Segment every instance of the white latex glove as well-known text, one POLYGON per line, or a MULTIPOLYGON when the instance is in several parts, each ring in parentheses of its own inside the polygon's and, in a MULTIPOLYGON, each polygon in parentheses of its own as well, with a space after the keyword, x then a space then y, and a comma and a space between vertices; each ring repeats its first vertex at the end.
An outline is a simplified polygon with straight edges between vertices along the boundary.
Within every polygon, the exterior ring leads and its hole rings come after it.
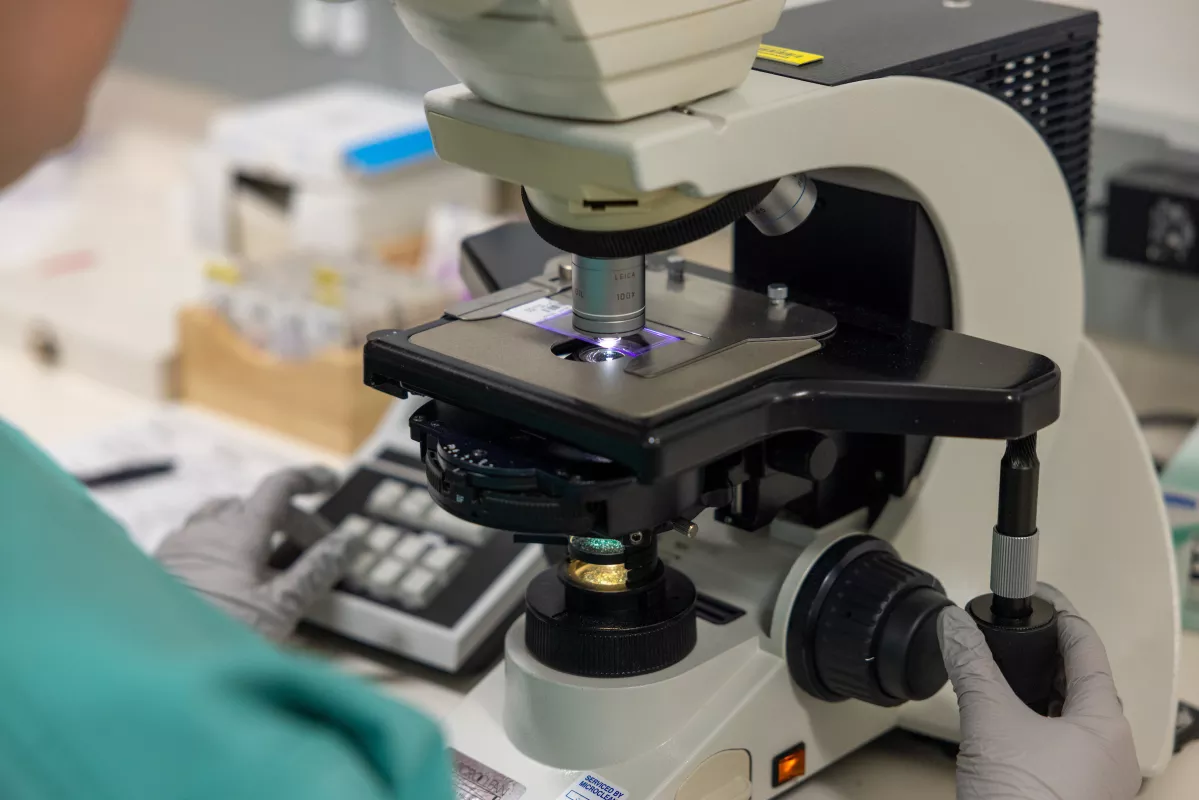
POLYGON ((946 608, 940 619, 939 636, 946 667, 960 705, 962 742, 957 767, 957 797, 961 800, 1130 800, 1140 791, 1141 779, 1131 729, 1122 711, 1106 652, 1095 630, 1057 590, 1042 583, 1038 594, 1058 608, 1059 645, 1065 672, 1065 704, 1060 718, 1043 718, 1025 706, 1012 691, 993 658, 982 633, 967 612, 957 607, 946 608))
POLYGON ((161 566, 219 608, 277 642, 289 637, 312 604, 328 593, 341 578, 358 547, 357 539, 338 533, 328 535, 307 549, 291 569, 276 575, 268 566, 272 533, 286 529, 293 497, 332 490, 339 483, 336 474, 322 467, 284 471, 268 477, 247 501, 231 498, 215 500, 198 510, 181 529, 166 539, 155 554, 161 566))

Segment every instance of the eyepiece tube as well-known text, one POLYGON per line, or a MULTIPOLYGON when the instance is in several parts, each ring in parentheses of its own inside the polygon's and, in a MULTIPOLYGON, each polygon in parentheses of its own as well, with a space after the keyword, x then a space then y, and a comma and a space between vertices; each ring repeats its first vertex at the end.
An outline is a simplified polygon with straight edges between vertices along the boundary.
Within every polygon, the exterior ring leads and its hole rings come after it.
POLYGON ((586 335, 596 337, 622 337, 641 331, 645 324, 645 256, 614 259, 602 259, 573 256, 573 322, 575 330, 586 335))

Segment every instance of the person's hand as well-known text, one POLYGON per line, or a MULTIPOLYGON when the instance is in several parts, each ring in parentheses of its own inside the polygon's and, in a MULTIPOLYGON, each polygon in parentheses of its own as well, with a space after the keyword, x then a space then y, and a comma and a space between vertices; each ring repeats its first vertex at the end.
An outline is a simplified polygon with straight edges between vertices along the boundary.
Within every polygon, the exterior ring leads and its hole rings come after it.
POLYGON ((962 741, 958 759, 957 798, 965 800, 1130 800, 1140 790, 1141 778, 1130 726, 1123 714, 1104 646, 1092 626, 1083 619, 1061 593, 1043 583, 1038 594, 1058 608, 1059 647, 1064 664, 1065 702, 1060 718, 1044 718, 1027 708, 1012 691, 993 658, 982 633, 966 611, 952 606, 943 611, 939 623, 939 636, 946 667, 959 702, 962 741))
POLYGON ((277 531, 286 531, 293 497, 332 490, 337 485, 337 475, 323 467, 280 472, 266 479, 247 501, 229 498, 212 501, 194 514, 181 529, 166 539, 155 554, 162 567, 218 607, 275 641, 281 641, 291 634, 310 606, 331 590, 344 573, 351 558, 357 551, 355 538, 335 532, 313 544, 289 570, 275 575, 268 566, 271 536, 277 531))

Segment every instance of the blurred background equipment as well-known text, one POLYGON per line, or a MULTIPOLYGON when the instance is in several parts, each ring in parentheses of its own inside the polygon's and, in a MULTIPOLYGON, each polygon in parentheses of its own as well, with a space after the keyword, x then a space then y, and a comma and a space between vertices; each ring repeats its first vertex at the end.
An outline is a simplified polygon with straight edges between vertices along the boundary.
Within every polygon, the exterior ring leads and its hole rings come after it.
POLYGON ((419 244, 429 208, 440 203, 487 211, 493 205, 492 184, 486 178, 437 160, 419 97, 348 83, 223 110, 212 119, 207 140, 193 164, 192 207, 197 244, 214 253, 234 253, 262 259, 282 252, 313 251, 349 258, 364 257, 411 263, 418 258, 419 244))
POLYGON ((1172 527, 1182 606, 1182 624, 1188 629, 1199 630, 1199 427, 1195 427, 1193 432, 1183 443, 1162 473, 1167 508, 1172 527))
MULTIPOLYGON (((1155 134, 1126 129, 1101 129, 1096 152, 1096 174, 1102 179, 1093 189, 1090 220, 1093 230, 1089 238, 1088 300, 1092 326, 1108 336, 1199 360, 1199 316, 1193 312, 1199 302, 1199 150, 1178 145, 1164 132, 1155 134)), ((1199 397, 1193 397, 1185 407, 1193 413, 1199 410, 1199 397)), ((1199 123, 1194 130, 1199 142, 1199 123)))
MULTIPOLYGON (((1199 415, 1199 282, 1194 274, 1163 268, 1168 246, 1153 260, 1148 252, 1129 252, 1127 235, 1136 230, 1147 238, 1154 226, 1149 217, 1153 207, 1135 208, 1134 197, 1169 196, 1166 184, 1183 190, 1183 197, 1195 192, 1184 188, 1199 152, 1199 94, 1195 91, 1193 77, 1199 69, 1199 50, 1191 45, 1199 35, 1199 6, 1188 0, 1069 0, 1068 4, 1098 9, 1103 21, 1086 244, 1087 327, 1122 382, 1136 410, 1144 416, 1168 412, 1199 415)), ((1186 241, 1185 222, 1178 218, 1179 208, 1172 204, 1157 208, 1157 226, 1162 238, 1186 241)), ((1171 448, 1158 448, 1156 434, 1151 440, 1156 455, 1163 458, 1171 448)))
POLYGON ((177 378, 179 398, 292 435, 339 453, 350 453, 373 431, 388 404, 361 385, 361 347, 370 332, 432 321, 461 294, 455 285, 441 286, 412 269, 407 270, 382 262, 295 253, 264 261, 238 260, 212 261, 206 267, 203 303, 181 311, 177 378))
POLYGON ((1105 253, 1108 257, 1152 268, 1199 276, 1199 158, 1174 157, 1135 165, 1112 177, 1109 182, 1106 212, 1108 219, 1105 253))
POLYGON ((494 184, 486 178, 437 160, 419 97, 362 84, 340 84, 229 108, 214 115, 190 169, 191 226, 198 246, 214 256, 205 269, 202 306, 181 314, 178 383, 180 397, 299 437, 345 454, 355 449, 375 427, 386 406, 362 387, 359 349, 371 331, 418 324, 438 318, 445 307, 467 296, 455 258, 462 237, 493 225, 494 184))
POLYGON ((431 321, 440 316, 444 307, 458 299, 454 291, 443 288, 413 272, 400 270, 388 264, 296 253, 265 261, 214 261, 206 266, 204 304, 216 312, 249 344, 285 361, 302 361, 328 349, 347 349, 361 346, 372 331, 431 321))
MULTIPOLYGON (((274 103, 233 103, 228 96, 119 69, 107 76, 93 104, 87 131, 71 150, 51 160, 0 199, 0 346, 29 355, 47 369, 85 375, 119 390, 156 402, 177 397, 178 314, 212 296, 211 262, 236 264, 249 295, 260 282, 248 278, 294 257, 319 257, 343 273, 390 269, 397 276, 395 301, 410 321, 420 309, 459 298, 466 291, 456 268, 460 238, 493 225, 494 183, 439 163, 432 153, 420 101, 412 96, 359 84, 320 89, 274 103), (219 127, 231 152, 245 152, 252 170, 237 172, 213 142, 219 127)), ((301 350, 286 345, 275 348, 295 363, 301 350)), ((283 296, 265 304, 275 310, 292 302, 283 296)), ((365 317, 355 301, 350 315, 365 317)), ((358 332, 372 325, 363 318, 358 332)))
MULTIPOLYGON (((189 238, 179 176, 185 171, 191 148, 191 141, 171 130, 147 126, 136 115, 119 128, 96 123, 69 151, 47 162, 0 199, 0 347, 26 354, 48 369, 84 375, 120 390, 154 401, 170 397, 176 309, 199 294, 201 257, 189 238)), ((152 90, 143 93, 150 99, 158 94, 152 90)), ((103 94, 96 105, 105 105, 103 94)))

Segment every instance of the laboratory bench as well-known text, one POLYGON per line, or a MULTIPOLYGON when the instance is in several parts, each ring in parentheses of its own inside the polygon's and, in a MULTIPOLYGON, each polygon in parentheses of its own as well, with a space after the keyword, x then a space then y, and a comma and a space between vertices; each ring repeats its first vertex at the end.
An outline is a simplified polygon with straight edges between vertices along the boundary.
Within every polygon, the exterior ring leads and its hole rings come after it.
MULTIPOLYGON (((0 347, 0 416, 47 446, 84 437, 155 412, 158 402, 117 388, 75 370, 49 367, 38 363, 22 348, 0 347)), ((898 800, 954 797, 954 762, 945 745, 901 733, 888 734, 805 783, 789 797, 817 800, 882 797, 898 800)), ((108 132, 132 124, 161 131, 173 141, 196 140, 202 135, 208 115, 227 103, 226 99, 142 76, 114 72, 105 80, 95 103, 91 129, 108 132)), ((318 654, 378 685, 383 691, 440 719, 450 714, 480 675, 451 677, 348 644, 333 637, 318 635, 299 638, 294 645, 306 652, 318 654)), ((1147 378, 1144 354, 1124 352, 1112 346, 1118 372, 1134 369, 1139 386, 1148 386, 1163 373, 1186 384, 1132 391, 1136 402, 1147 405, 1164 390, 1173 404, 1199 402, 1199 371, 1179 370, 1168 365, 1147 378)), ((1142 796, 1154 800, 1193 798, 1199 785, 1199 747, 1197 743, 1175 758, 1165 775, 1148 783, 1142 796)), ((1183 698, 1199 705, 1199 634, 1187 633, 1183 639, 1180 692, 1183 698)), ((727 243, 718 239, 701 243, 696 252, 711 263, 719 263, 727 252, 727 243)), ((165 337, 169 320, 156 310, 153 325, 138 335, 165 337)), ((305 458, 335 466, 343 462, 338 456, 300 447, 305 458)), ((135 252, 129 251, 127 268, 163 269, 163 265, 137 265, 135 252)), ((104 235, 104 226, 96 226, 97 235, 104 235)), ((167 342, 152 342, 160 350, 167 342)))
MULTIPOLYGON (((90 435, 155 412, 155 403, 100 384, 89 377, 44 367, 23 354, 0 350, 0 416, 38 441, 49 445, 90 435)), ((847 800, 851 798, 887 797, 891 800, 912 800, 954 796, 954 763, 945 744, 893 731, 805 783, 790 796, 807 800, 847 800)), ((327 658, 346 670, 376 684, 382 691, 439 719, 449 715, 481 675, 450 676, 316 632, 299 636, 293 645, 302 651, 327 658)), ((1153 800, 1190 800, 1199 786, 1199 742, 1176 757, 1164 775, 1148 783, 1141 796, 1153 800)), ((1199 633, 1186 633, 1183 637, 1180 682, 1181 698, 1199 705, 1199 633)), ((342 462, 337 456, 297 445, 295 451, 314 461, 336 467, 342 462)), ((266 435, 254 430, 253 437, 266 435)))

